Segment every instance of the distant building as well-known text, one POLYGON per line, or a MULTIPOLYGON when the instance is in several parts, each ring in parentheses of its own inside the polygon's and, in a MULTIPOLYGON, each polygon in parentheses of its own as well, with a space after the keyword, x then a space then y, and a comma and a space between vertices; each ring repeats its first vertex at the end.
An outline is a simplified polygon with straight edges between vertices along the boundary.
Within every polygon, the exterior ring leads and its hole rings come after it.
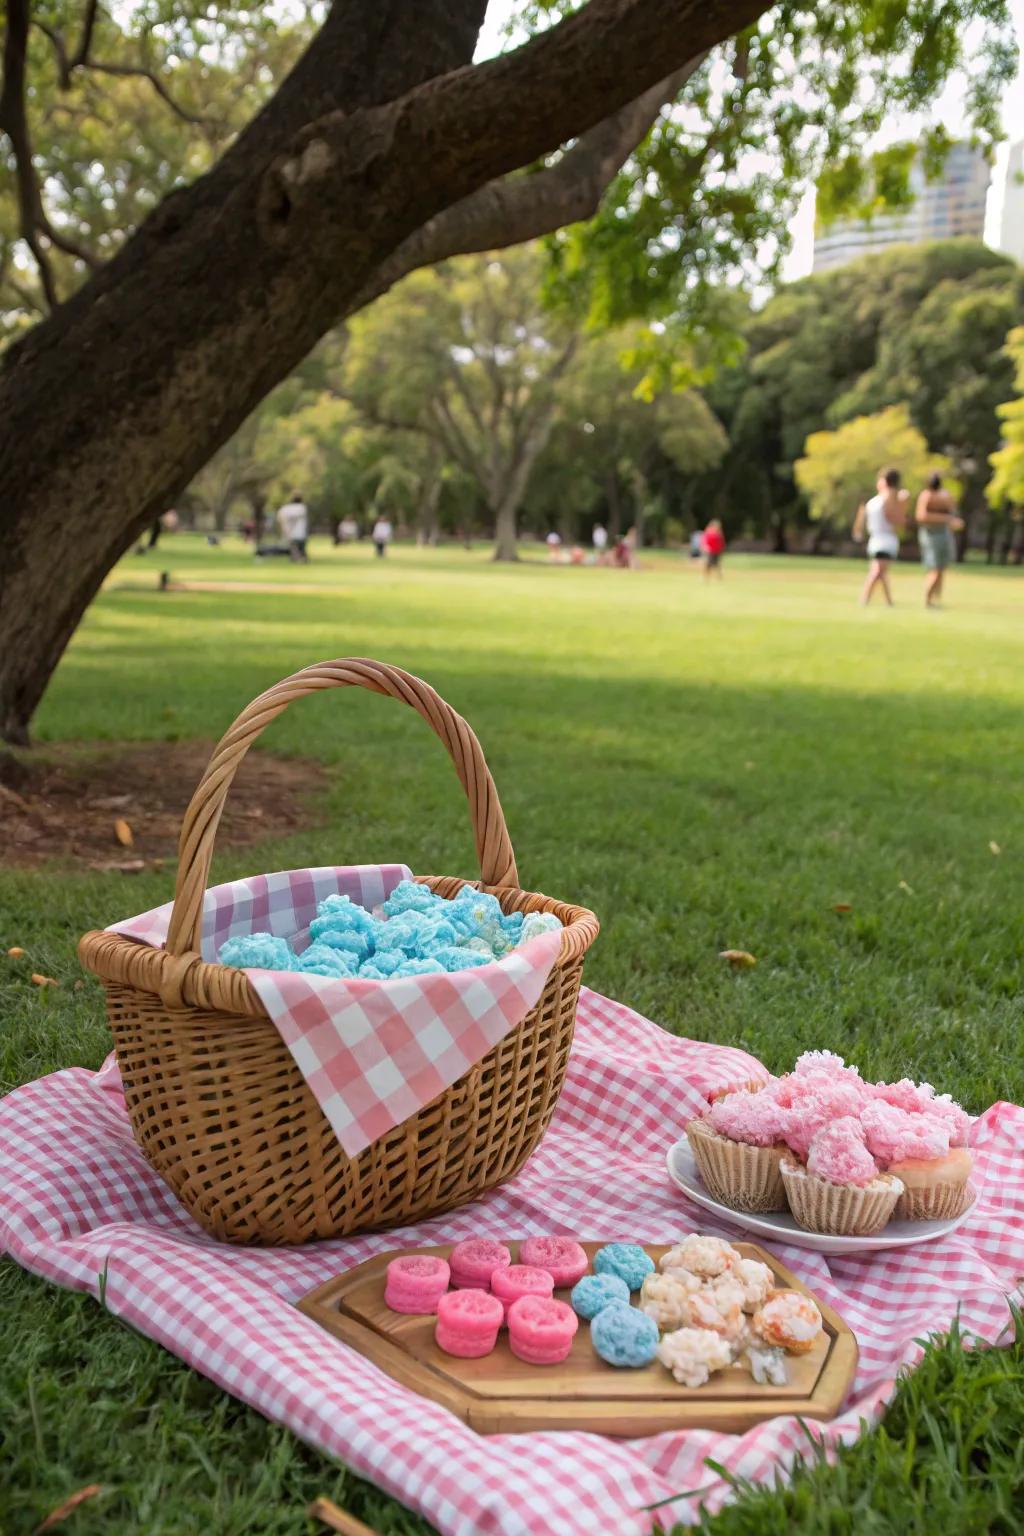
POLYGON ((1010 147, 1004 190, 1004 198, 997 243, 997 249, 1024 264, 1024 141, 1020 141, 1010 147))
POLYGON ((918 243, 961 236, 983 237, 990 170, 983 154, 964 143, 956 143, 949 150, 941 177, 929 182, 919 161, 911 168, 910 179, 915 201, 906 209, 879 214, 869 220, 853 219, 838 220, 816 233, 813 258, 814 272, 842 266, 862 255, 879 252, 901 243, 918 243))

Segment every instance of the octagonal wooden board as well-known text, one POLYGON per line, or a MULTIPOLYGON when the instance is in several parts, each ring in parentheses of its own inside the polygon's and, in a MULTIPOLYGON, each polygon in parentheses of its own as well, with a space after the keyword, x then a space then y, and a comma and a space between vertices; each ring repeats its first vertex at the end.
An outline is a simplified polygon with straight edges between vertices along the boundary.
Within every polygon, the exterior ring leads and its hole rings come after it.
MULTIPOLYGON (((802 1356, 787 1355, 788 1386, 759 1385, 738 1365, 716 1374, 698 1390, 681 1387, 658 1361, 643 1369, 616 1369, 597 1358, 589 1339, 589 1325, 582 1321, 567 1360, 555 1366, 530 1366, 512 1355, 503 1330, 493 1353, 480 1359, 456 1359, 445 1354, 434 1342, 435 1318, 394 1314, 383 1303, 386 1264, 401 1251, 449 1256, 452 1245, 393 1250, 380 1254, 319 1287, 297 1303, 301 1312, 359 1351, 402 1385, 438 1402, 480 1433, 509 1433, 537 1430, 582 1430, 627 1437, 695 1427, 739 1433, 780 1413, 827 1420, 837 1414, 852 1381, 859 1353, 854 1334, 839 1316, 815 1296, 825 1325, 813 1350, 802 1356)), ((741 1253, 770 1265, 781 1287, 814 1294, 766 1250, 751 1243, 736 1243, 741 1253)), ((656 1262, 669 1245, 643 1245, 656 1262)), ((583 1243, 591 1259, 601 1243, 583 1243)), ((517 1244, 510 1243, 515 1262, 517 1244)))

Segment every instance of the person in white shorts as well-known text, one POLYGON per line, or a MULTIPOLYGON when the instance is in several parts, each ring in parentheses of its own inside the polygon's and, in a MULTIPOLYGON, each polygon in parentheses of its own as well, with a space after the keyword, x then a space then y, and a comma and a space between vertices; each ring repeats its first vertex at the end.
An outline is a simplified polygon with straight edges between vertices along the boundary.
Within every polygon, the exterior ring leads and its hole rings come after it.
POLYGON ((861 595, 862 606, 869 603, 876 586, 881 586, 888 606, 893 605, 889 576, 890 562, 898 557, 901 532, 905 525, 910 494, 900 484, 901 478, 899 470, 890 467, 879 476, 876 494, 858 507, 853 528, 854 539, 859 542, 867 536, 867 551, 871 564, 861 595))

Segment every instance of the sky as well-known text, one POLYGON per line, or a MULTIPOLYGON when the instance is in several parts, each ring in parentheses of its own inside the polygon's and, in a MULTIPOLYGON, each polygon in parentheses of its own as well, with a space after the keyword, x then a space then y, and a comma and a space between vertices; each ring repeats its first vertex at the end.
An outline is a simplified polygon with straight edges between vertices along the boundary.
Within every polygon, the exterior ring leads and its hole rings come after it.
MULTIPOLYGON (((1022 67, 1017 79, 1007 90, 1002 106, 1006 141, 999 146, 993 168, 986 213, 986 240, 993 245, 997 238, 1009 144, 1024 139, 1024 54, 1022 50, 1022 67)), ((791 280, 810 272, 812 264, 814 227, 814 191, 808 187, 793 226, 793 245, 783 265, 783 277, 791 280)), ((964 80, 960 79, 950 85, 940 97, 928 119, 943 122, 953 137, 964 133, 966 126, 963 108, 964 80)), ((487 58, 503 48, 502 28, 514 7, 510 0, 490 0, 486 22, 481 34, 476 57, 487 58)), ((886 143, 914 138, 925 120, 906 115, 893 119, 876 142, 876 147, 883 147, 886 143)), ((1008 0, 1019 46, 1024 45, 1024 0, 1008 0)))

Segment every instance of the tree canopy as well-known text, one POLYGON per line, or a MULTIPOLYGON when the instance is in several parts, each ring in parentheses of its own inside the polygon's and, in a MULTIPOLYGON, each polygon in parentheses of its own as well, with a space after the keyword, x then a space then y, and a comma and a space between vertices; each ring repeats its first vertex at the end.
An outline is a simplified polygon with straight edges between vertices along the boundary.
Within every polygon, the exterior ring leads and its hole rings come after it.
POLYGON ((857 506, 873 494, 879 473, 890 464, 900 467, 905 485, 913 494, 933 471, 948 477, 953 466, 942 456, 931 452, 922 433, 913 424, 905 406, 891 406, 873 415, 855 417, 834 430, 809 434, 806 444, 806 454, 793 465, 796 482, 808 500, 811 516, 817 523, 850 524, 857 506))

